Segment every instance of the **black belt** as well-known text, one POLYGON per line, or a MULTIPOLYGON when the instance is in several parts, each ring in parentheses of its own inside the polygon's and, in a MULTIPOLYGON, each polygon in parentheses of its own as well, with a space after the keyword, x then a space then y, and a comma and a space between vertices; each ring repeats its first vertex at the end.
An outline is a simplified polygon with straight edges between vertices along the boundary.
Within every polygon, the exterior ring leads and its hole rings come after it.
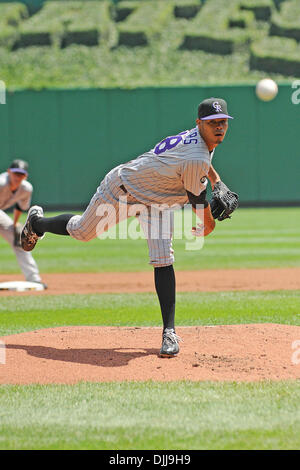
POLYGON ((122 189, 124 193, 128 193, 128 192, 124 185, 120 185, 120 189, 122 189))

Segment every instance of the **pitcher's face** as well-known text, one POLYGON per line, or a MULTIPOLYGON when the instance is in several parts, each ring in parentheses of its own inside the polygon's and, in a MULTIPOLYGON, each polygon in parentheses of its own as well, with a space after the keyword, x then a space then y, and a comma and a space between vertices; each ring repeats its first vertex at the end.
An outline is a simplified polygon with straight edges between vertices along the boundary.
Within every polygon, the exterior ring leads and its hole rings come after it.
POLYGON ((223 118, 221 119, 203 120, 197 119, 196 121, 200 134, 205 141, 209 149, 211 146, 215 147, 221 143, 222 143, 225 137, 226 133, 228 129, 228 119, 223 118))

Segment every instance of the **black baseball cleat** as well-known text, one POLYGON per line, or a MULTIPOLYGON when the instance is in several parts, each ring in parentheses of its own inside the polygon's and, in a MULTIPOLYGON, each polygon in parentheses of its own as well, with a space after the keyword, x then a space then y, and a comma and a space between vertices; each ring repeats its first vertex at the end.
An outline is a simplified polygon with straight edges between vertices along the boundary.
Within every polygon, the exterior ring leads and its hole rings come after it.
POLYGON ((43 217, 43 209, 39 206, 32 206, 28 212, 27 218, 24 226, 21 233, 21 245, 24 251, 32 251, 34 248, 38 240, 43 238, 45 235, 38 236, 35 232, 32 227, 32 223, 36 218, 43 217))
POLYGON ((179 352, 179 346, 178 342, 183 340, 180 337, 175 334, 175 330, 171 328, 167 328, 163 331, 162 346, 160 352, 160 357, 175 357, 179 352))

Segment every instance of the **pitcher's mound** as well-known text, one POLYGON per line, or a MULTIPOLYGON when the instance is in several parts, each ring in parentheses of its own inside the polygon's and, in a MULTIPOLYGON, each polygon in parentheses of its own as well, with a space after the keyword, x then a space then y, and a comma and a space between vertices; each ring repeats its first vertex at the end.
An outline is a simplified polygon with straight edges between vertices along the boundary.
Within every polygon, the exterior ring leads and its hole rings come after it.
POLYGON ((113 381, 142 381, 146 380, 165 381, 185 380, 200 381, 208 380, 217 381, 248 381, 294 379, 300 379, 300 327, 275 324, 251 324, 243 325, 188 327, 178 327, 176 333, 183 338, 180 354, 171 360, 158 357, 161 340, 161 328, 113 327, 62 327, 35 331, 0 338, 5 344, 6 364, 0 364, 0 384, 59 383, 71 384, 81 381, 108 382, 113 381))

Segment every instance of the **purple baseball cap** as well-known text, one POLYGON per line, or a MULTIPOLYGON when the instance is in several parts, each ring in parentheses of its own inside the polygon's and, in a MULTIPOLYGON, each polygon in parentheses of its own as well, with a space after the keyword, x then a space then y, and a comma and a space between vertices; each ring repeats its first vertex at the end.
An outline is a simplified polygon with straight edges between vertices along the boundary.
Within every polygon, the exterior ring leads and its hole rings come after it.
POLYGON ((222 119, 223 118, 233 119, 233 117, 228 114, 226 101, 220 98, 214 98, 212 97, 201 102, 198 107, 198 118, 201 120, 222 119))
POLYGON ((22 160, 16 159, 11 163, 10 168, 9 166, 10 171, 18 173, 23 173, 24 175, 28 175, 28 164, 27 162, 22 160))

